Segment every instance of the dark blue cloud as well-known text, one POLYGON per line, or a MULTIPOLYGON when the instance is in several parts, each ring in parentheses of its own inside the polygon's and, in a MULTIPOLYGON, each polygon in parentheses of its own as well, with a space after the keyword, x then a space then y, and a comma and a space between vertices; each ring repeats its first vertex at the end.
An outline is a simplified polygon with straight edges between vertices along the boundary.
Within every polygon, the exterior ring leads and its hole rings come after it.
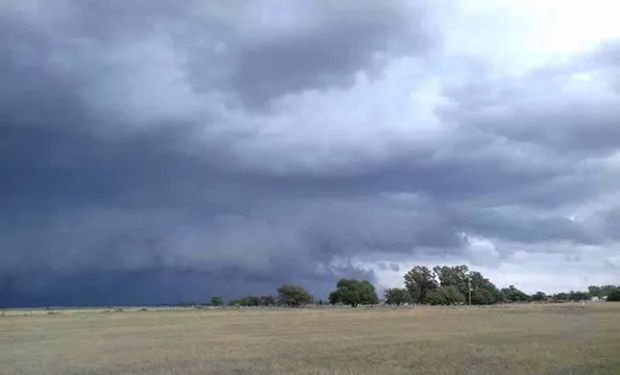
POLYGON ((439 31, 427 26, 432 14, 425 2, 414 8, 404 2, 379 5, 368 2, 295 4, 261 10, 250 4, 207 6, 199 1, 171 7, 167 2, 61 2, 29 8, 16 2, 0 5, 0 276, 0 305, 136 304, 204 301, 217 293, 231 298, 250 293, 267 294, 285 282, 299 283, 324 298, 338 277, 360 276, 381 284, 380 272, 402 272, 402 264, 419 259, 472 261, 472 243, 483 243, 495 256, 492 262, 511 261, 515 249, 525 253, 533 246, 567 246, 567 254, 587 246, 609 249, 611 256, 600 261, 601 270, 614 263, 615 231, 619 126, 617 86, 579 88, 566 93, 563 88, 575 73, 588 70, 617 83, 617 48, 611 45, 581 59, 516 78, 496 78, 492 73, 440 84, 441 105, 416 99, 399 108, 408 87, 429 95, 417 80, 445 75, 439 31), (429 118, 410 117, 410 107, 428 107, 429 118), (376 266, 362 264, 364 259, 379 260, 376 266))

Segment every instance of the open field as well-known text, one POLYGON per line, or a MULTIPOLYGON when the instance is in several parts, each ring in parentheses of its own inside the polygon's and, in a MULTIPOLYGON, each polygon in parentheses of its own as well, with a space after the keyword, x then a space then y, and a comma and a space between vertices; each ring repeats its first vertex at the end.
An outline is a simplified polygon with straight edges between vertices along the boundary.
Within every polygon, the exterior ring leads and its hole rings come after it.
POLYGON ((525 305, 513 306, 440 308, 424 307, 393 309, 386 308, 288 309, 163 310, 143 311, 136 309, 120 311, 88 310, 69 310, 51 313, 44 311, 9 311, 0 316, 0 374, 336 374, 603 374, 620 375, 620 303, 579 305, 525 305))

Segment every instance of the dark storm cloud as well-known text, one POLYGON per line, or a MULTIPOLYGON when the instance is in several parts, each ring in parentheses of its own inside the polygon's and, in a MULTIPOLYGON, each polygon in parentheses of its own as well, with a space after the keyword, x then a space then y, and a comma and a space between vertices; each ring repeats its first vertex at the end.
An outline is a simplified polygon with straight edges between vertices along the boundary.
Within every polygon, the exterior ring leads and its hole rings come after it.
MULTIPOLYGON (((229 103, 260 107, 281 96, 299 91, 352 84, 355 73, 380 74, 387 57, 421 54, 431 46, 420 4, 415 7, 403 2, 380 4, 373 2, 277 2, 263 8, 249 2, 233 1, 226 5, 187 0, 173 6, 168 2, 130 2, 60 1, 53 7, 38 3, 39 9, 34 11, 26 5, 8 5, 2 15, 5 55, 21 73, 32 72, 34 76, 24 77, 34 81, 59 79, 57 84, 87 89, 94 83, 107 77, 123 79, 123 69, 129 70, 146 62, 156 64, 152 56, 143 55, 140 61, 133 60, 132 54, 151 43, 171 47, 175 64, 182 70, 190 86, 198 92, 231 94, 229 103)), ((10 76, 18 76, 20 72, 13 72, 10 76)), ((25 105, 23 96, 18 102, 25 105)))
MULTIPOLYGON (((12 288, 24 288, 39 296, 47 295, 51 287, 33 285, 29 275, 37 274, 40 280, 50 279, 57 287, 77 283, 87 286, 58 292, 64 296, 58 301, 92 301, 93 295, 81 300, 80 293, 96 283, 89 278, 129 280, 132 271, 155 283, 162 271, 178 274, 180 280, 203 279, 209 288, 196 292, 206 299, 208 291, 216 290, 235 295, 234 285, 240 286, 236 292, 256 289, 222 281, 227 273, 251 285, 261 280, 261 293, 291 279, 309 284, 323 294, 338 275, 350 275, 362 272, 354 267, 331 263, 335 256, 348 257, 375 251, 409 252, 416 246, 459 246, 459 241, 438 216, 433 218, 418 212, 403 211, 396 205, 377 200, 334 198, 325 189, 348 191, 361 197, 369 193, 349 188, 358 182, 343 184, 329 179, 306 186, 307 179, 270 178, 235 174, 216 169, 203 159, 168 150, 165 134, 141 134, 140 138, 116 140, 102 139, 85 133, 31 128, 5 128, 2 161, 3 177, 2 190, 4 218, 2 225, 3 273, 12 288), (185 277, 186 272, 200 276, 185 277)), ((109 283, 103 280, 96 294, 105 302, 115 298, 103 292, 109 283)), ((175 302, 175 294, 167 292, 161 296, 168 302, 175 302)), ((12 302, 21 297, 10 290, 5 297, 12 302)), ((150 298, 140 293, 142 287, 135 286, 140 301, 150 298)))
POLYGON ((377 74, 382 69, 382 55, 418 54, 429 48, 427 37, 423 34, 421 18, 402 3, 396 2, 381 4, 370 2, 361 2, 352 8, 352 3, 346 1, 342 3, 319 3, 313 11, 321 15, 312 20, 300 31, 295 30, 288 32, 281 30, 262 37, 248 39, 239 51, 238 64, 232 76, 232 82, 246 103, 262 103, 279 96, 302 90, 323 88, 335 85, 352 84, 354 74, 361 71, 377 74))
POLYGON ((453 74, 433 61, 445 59, 438 51, 441 45, 428 4, 360 2, 272 2, 260 6, 247 2, 218 5, 194 1, 172 6, 167 2, 130 2, 60 1, 52 5, 42 2, 0 4, 0 234, 0 304, 92 304, 178 302, 222 294, 231 297, 247 293, 271 293, 282 282, 300 283, 324 297, 339 276, 362 276, 378 282, 376 272, 397 272, 403 268, 390 260, 413 260, 419 255, 475 261, 490 254, 493 264, 512 257, 504 243, 523 245, 611 246, 616 242, 614 196, 618 190, 618 90, 598 83, 617 80, 617 51, 613 44, 565 65, 548 67, 520 78, 495 78, 492 74, 440 83, 441 104, 402 100, 412 93, 426 93, 423 79, 453 74), (365 258, 379 259, 376 268, 358 263, 365 258), (407 111, 428 108, 429 117, 407 111), (497 248, 477 238, 497 241, 497 248))
POLYGON ((510 241, 515 241, 527 243, 534 243, 569 240, 577 243, 590 244, 604 239, 598 238, 592 233, 588 233, 588 229, 582 224, 564 217, 557 217, 541 218, 531 214, 510 210, 503 211, 495 209, 496 210, 483 210, 472 212, 467 212, 465 217, 459 217, 460 227, 468 232, 489 238, 499 238, 510 241))

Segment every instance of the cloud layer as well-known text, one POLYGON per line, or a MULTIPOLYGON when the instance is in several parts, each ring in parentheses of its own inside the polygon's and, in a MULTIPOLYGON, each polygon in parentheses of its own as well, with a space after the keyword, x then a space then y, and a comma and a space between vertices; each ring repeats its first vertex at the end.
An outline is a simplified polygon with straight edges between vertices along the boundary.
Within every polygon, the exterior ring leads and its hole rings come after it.
POLYGON ((497 278, 499 283, 522 285, 527 291, 582 288, 591 283, 619 283, 620 251, 617 223, 620 186, 620 42, 610 37, 585 49, 532 49, 528 38, 535 25, 515 8, 505 9, 495 3, 482 11, 474 3, 414 2, 270 2, 217 5, 190 0, 172 8, 167 2, 88 2, 64 0, 50 4, 42 1, 10 2, 0 6, 0 208, 0 305, 154 303, 205 300, 216 294, 271 293, 281 282, 298 282, 323 297, 339 276, 367 277, 382 287, 400 284, 400 275, 412 264, 467 263, 497 278), (475 26, 465 22, 468 11, 481 19, 475 26), (509 50, 501 43, 519 41, 509 50))

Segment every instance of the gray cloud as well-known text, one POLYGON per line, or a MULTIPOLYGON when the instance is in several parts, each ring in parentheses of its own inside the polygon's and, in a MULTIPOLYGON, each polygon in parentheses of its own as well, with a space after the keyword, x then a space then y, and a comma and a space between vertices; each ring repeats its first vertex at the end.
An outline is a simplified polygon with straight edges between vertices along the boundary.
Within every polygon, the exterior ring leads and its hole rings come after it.
POLYGON ((232 82, 244 101, 248 103, 264 102, 276 97, 302 90, 319 89, 336 85, 353 84, 354 74, 363 71, 377 75, 381 70, 385 55, 419 54, 428 49, 428 37, 423 33, 420 16, 402 2, 379 4, 371 2, 320 3, 311 7, 309 16, 305 7, 299 7, 307 18, 312 18, 298 30, 277 29, 258 38, 249 37, 238 53, 238 64, 232 76, 232 82))
POLYGON ((30 7, 16 2, 0 5, 0 166, 0 256, 0 304, 93 304, 174 302, 207 298, 214 294, 271 293, 282 282, 301 283, 323 298, 339 276, 364 276, 386 287, 385 275, 401 272, 409 262, 464 262, 494 270, 510 269, 519 277, 518 265, 542 264, 557 253, 567 254, 566 266, 610 273, 619 256, 616 226, 619 165, 617 46, 612 43, 561 64, 551 64, 518 77, 496 74, 442 49, 444 26, 437 24, 431 4, 348 2, 237 4, 215 6, 196 1, 172 7, 164 2, 61 2, 30 7))
POLYGON ((618 149, 620 137, 618 103, 620 99, 614 81, 617 75, 615 51, 617 47, 612 43, 585 57, 560 65, 547 67, 533 71, 521 79, 497 79, 486 77, 468 81, 464 84, 448 90, 448 94, 453 101, 453 106, 445 112, 446 117, 468 123, 477 130, 505 137, 511 141, 542 146, 551 151, 568 152, 570 156, 581 158, 613 153, 618 149))

